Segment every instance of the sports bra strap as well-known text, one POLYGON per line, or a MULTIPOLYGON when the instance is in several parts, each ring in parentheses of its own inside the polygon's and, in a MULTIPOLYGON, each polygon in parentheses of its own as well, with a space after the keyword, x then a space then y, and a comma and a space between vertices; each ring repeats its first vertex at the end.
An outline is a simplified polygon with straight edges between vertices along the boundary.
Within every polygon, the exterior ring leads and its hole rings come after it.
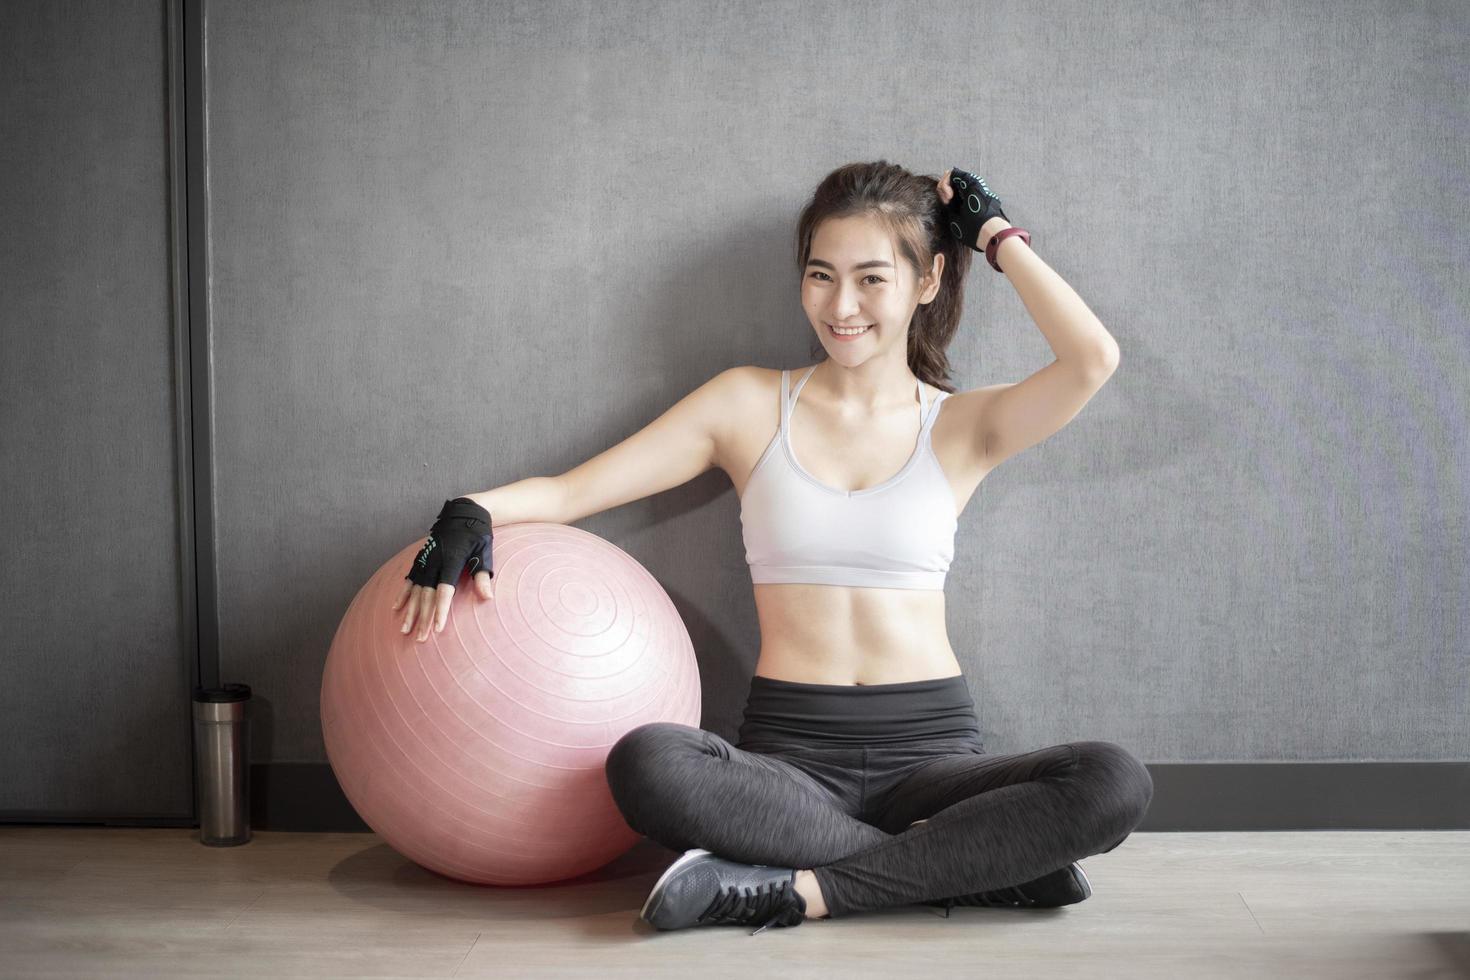
POLYGON ((929 403, 925 412, 924 427, 926 430, 931 429, 938 415, 938 408, 944 399, 948 396, 947 392, 940 391, 936 395, 932 402, 929 403))
MULTIPOLYGON (((798 383, 794 392, 790 390, 790 369, 783 369, 781 373, 781 430, 788 429, 792 405, 806 381, 815 370, 815 365, 798 383)), ((920 380, 917 384, 921 410, 921 433, 931 428, 938 411, 933 411, 948 393, 940 392, 931 403, 928 398, 923 384, 920 380)))
POLYGON ((783 369, 781 377, 781 409, 780 426, 783 432, 788 428, 790 412, 789 379, 789 370, 783 369))

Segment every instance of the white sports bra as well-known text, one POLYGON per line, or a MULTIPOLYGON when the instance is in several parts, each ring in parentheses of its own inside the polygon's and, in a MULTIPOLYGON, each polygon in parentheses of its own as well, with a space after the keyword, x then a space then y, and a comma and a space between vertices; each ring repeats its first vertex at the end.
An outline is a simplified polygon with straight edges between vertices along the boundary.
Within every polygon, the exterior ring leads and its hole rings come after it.
POLYGON ((918 385, 922 424, 915 449, 902 469, 881 484, 852 492, 830 487, 808 474, 797 461, 790 441, 790 418, 802 387, 816 367, 811 368, 788 397, 789 371, 782 370, 780 426, 747 480, 740 507, 743 541, 753 583, 807 583, 850 586, 942 590, 953 556, 956 521, 953 492, 933 450, 930 437, 939 406, 949 393, 942 392, 929 404, 921 381, 918 385))

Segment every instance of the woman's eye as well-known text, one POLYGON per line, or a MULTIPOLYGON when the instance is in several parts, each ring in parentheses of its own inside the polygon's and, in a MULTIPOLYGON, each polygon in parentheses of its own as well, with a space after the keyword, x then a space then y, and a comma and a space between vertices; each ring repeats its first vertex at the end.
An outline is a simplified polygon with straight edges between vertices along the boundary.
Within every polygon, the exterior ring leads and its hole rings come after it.
MULTIPOLYGON (((864 277, 864 282, 868 279, 875 279, 881 283, 886 281, 883 278, 873 274, 869 274, 871 275, 864 277)), ((819 271, 811 273, 812 277, 820 276, 826 279, 826 274, 819 271)))

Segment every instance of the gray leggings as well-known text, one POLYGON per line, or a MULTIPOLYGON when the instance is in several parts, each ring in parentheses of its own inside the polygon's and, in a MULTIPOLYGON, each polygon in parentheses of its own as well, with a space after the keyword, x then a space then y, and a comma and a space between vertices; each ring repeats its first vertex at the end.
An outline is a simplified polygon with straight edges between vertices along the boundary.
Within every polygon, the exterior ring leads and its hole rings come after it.
POLYGON ((931 901, 1025 883, 1082 858, 1114 849, 1140 824, 1152 798, 1152 780, 1144 765, 1120 746, 1107 741, 1076 741, 1022 753, 986 755, 964 676, 882 685, 814 685, 754 676, 737 745, 704 729, 661 721, 629 730, 611 749, 604 768, 612 796, 632 829, 675 851, 701 847, 732 861, 813 870, 832 918, 891 906, 931 901))

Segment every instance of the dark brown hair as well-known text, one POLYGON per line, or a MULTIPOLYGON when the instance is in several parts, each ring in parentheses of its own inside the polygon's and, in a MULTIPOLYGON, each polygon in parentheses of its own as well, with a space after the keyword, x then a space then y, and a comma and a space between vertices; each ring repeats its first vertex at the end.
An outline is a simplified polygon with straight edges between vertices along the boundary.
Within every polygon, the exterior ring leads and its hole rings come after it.
MULTIPOLYGON (((964 283, 971 261, 972 249, 953 238, 937 188, 939 176, 916 175, 899 165, 882 160, 844 165, 831 172, 820 183, 800 215, 796 235, 796 257, 799 279, 804 275, 815 231, 823 220, 853 216, 871 217, 887 230, 897 252, 914 269, 916 281, 931 269, 936 252, 946 256, 939 289, 933 301, 916 307, 907 337, 907 359, 911 370, 923 382, 952 394, 956 389, 949 380, 949 363, 945 351, 958 329, 962 311, 964 283)), ((821 342, 814 340, 811 353, 814 358, 825 354, 821 342)))

